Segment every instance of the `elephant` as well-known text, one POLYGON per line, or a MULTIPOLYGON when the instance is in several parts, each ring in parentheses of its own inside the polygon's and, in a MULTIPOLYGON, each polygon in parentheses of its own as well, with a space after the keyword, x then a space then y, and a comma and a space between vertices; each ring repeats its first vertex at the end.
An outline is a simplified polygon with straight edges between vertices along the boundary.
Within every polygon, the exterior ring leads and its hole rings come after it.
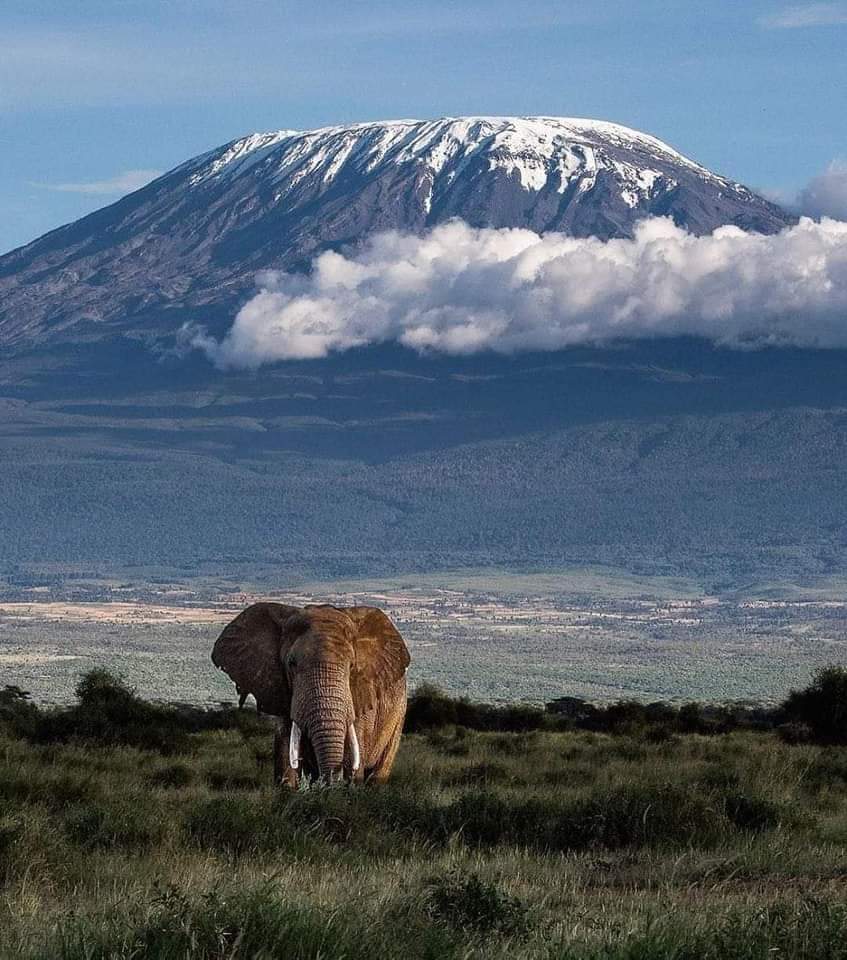
POLYGON ((367 606, 337 607, 326 605, 291 606, 274 602, 258 602, 246 608, 224 628, 214 645, 211 661, 234 681, 240 698, 252 693, 260 712, 277 716, 279 723, 274 743, 274 775, 277 783, 296 788, 301 776, 311 779, 384 782, 389 776, 399 746, 407 703, 406 671, 410 662, 409 650, 397 629, 382 609, 367 606))

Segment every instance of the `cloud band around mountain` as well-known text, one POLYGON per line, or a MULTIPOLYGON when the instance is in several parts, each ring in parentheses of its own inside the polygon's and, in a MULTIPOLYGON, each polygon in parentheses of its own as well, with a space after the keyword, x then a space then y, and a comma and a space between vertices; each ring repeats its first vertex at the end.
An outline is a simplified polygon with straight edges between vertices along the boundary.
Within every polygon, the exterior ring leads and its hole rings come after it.
POLYGON ((268 272, 259 276, 260 291, 240 310, 231 329, 220 342, 194 330, 190 340, 222 368, 254 368, 277 360, 315 358, 369 344, 395 341, 416 350, 451 353, 546 351, 615 340, 693 335, 731 346, 791 345, 809 347, 847 347, 847 223, 826 218, 819 222, 806 218, 776 235, 764 236, 725 226, 706 236, 693 236, 663 217, 641 221, 632 239, 580 239, 519 229, 475 229, 455 220, 420 236, 386 233, 372 237, 360 250, 348 256, 328 251, 316 257, 309 275, 268 272))
POLYGON ((815 218, 826 216, 847 222, 847 162, 835 159, 823 172, 812 179, 800 192, 797 199, 797 206, 800 212, 815 218))

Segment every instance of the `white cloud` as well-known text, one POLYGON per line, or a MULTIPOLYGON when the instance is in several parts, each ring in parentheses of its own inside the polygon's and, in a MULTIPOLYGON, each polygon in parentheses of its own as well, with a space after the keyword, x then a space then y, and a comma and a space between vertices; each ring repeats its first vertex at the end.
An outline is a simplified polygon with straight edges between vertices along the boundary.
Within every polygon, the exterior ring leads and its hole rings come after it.
POLYGON ((49 190, 63 192, 96 195, 123 195, 139 189, 158 177, 162 175, 162 171, 146 169, 132 169, 105 180, 75 183, 51 184, 35 184, 49 190))
POLYGON ((761 22, 765 26, 772 29, 796 29, 809 27, 847 24, 847 5, 840 3, 813 3, 789 7, 774 15, 763 18, 761 22))
POLYGON ((801 213, 815 218, 826 216, 847 221, 847 162, 835 159, 823 173, 813 178, 805 188, 798 195, 797 206, 801 213))
POLYGON ((220 342, 197 330, 187 331, 188 338, 220 367, 254 367, 274 361, 320 357, 366 344, 395 341, 417 350, 464 354, 489 350, 506 353, 530 350, 555 350, 574 345, 624 339, 692 335, 735 346, 792 345, 847 348, 847 222, 806 220, 773 236, 746 233, 735 227, 722 227, 709 236, 695 237, 663 218, 642 220, 633 239, 602 241, 512 229, 474 229, 456 220, 419 237, 390 232, 373 237, 352 257, 326 251, 315 259, 310 275, 267 273, 259 277, 260 291, 239 312, 230 331, 220 342))

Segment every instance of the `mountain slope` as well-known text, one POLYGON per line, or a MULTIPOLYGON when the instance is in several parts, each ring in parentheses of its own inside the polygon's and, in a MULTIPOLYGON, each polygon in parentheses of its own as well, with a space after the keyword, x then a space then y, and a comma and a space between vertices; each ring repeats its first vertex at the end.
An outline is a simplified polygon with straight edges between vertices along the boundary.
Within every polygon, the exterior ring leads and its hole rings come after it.
POLYGON ((374 231, 389 229, 418 231, 457 216, 475 226, 520 227, 605 238, 631 235, 636 221, 647 215, 666 215, 698 234, 727 223, 762 232, 775 232, 790 220, 782 210, 738 184, 716 175, 652 137, 608 122, 554 118, 482 118, 356 124, 301 133, 288 130, 242 138, 190 161, 116 203, 0 258, 0 344, 22 350, 45 339, 83 341, 117 334, 166 343, 185 319, 201 318, 212 332, 222 332, 253 285, 256 271, 267 268, 301 269, 318 250, 353 244, 374 231))
POLYGON ((369 465, 358 460, 315 460, 282 450, 236 460, 220 459, 213 447, 194 453, 81 436, 70 445, 57 438, 7 439, 0 467, 0 529, 5 547, 0 576, 20 565, 79 564, 93 571, 152 564, 227 573, 265 565, 283 585, 292 574, 370 575, 475 565, 557 567, 574 563, 611 564, 648 574, 684 574, 727 585, 752 577, 789 578, 843 572, 847 567, 843 505, 847 496, 847 411, 792 410, 704 417, 663 417, 651 422, 618 420, 541 435, 469 445, 369 465))

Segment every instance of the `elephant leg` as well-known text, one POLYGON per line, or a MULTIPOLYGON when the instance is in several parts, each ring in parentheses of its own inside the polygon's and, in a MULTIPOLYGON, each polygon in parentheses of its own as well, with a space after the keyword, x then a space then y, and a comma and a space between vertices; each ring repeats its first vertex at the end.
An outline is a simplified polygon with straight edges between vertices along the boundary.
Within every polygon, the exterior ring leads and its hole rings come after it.
POLYGON ((297 771, 291 768, 289 760, 290 723, 286 721, 281 721, 275 734, 273 754, 274 758, 274 780, 276 784, 293 789, 297 788, 299 779, 297 771))
POLYGON ((377 783, 385 783, 389 776, 398 751, 402 734, 405 715, 405 701, 392 714, 391 721, 385 728, 387 735, 384 746, 378 755, 376 762, 367 771, 366 778, 377 783))
POLYGON ((367 778, 376 783, 383 783, 387 781, 394 763, 399 747, 402 733, 403 721, 401 717, 392 732, 384 750, 376 763, 368 772, 367 778))

